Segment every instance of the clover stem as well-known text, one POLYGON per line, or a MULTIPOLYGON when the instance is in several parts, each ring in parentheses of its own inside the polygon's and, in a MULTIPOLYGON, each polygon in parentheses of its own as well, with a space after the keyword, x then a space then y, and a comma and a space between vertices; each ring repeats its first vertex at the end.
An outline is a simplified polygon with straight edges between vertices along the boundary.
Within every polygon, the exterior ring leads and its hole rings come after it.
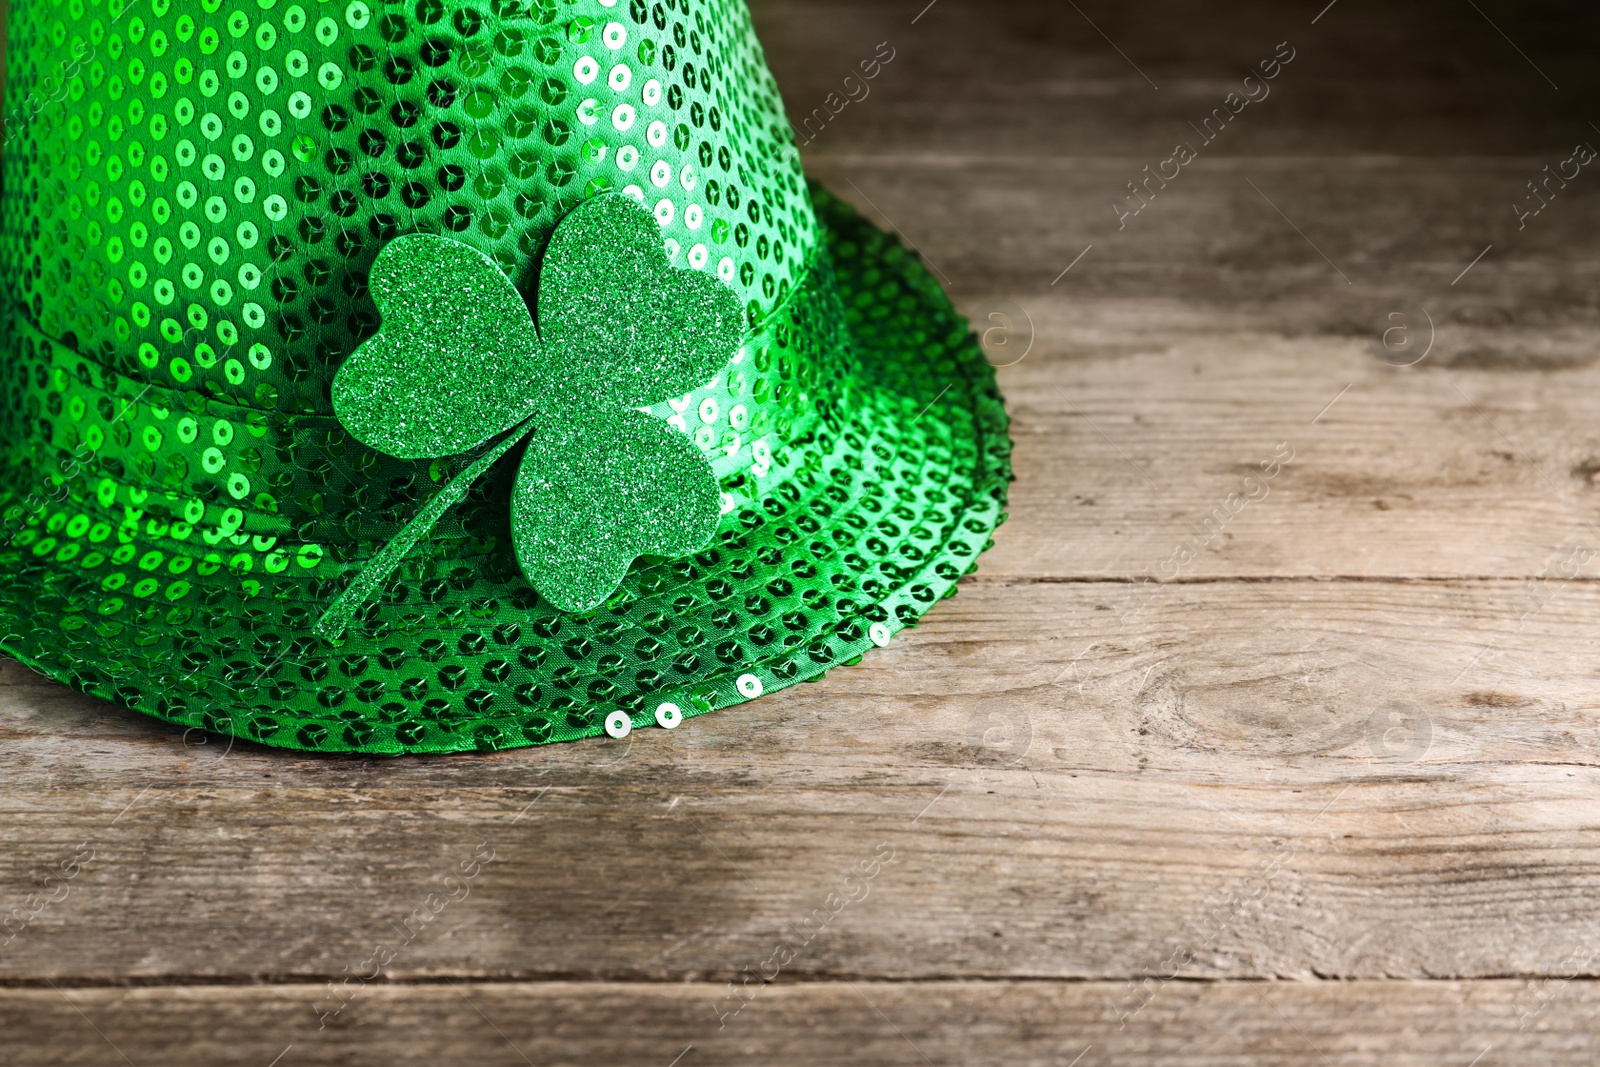
POLYGON ((459 503, 491 466, 528 433, 534 420, 529 419, 516 427, 500 442, 476 460, 442 488, 401 531, 367 562, 352 582, 329 607, 312 629, 318 636, 330 641, 342 634, 357 613, 417 543, 430 532, 445 512, 459 503))

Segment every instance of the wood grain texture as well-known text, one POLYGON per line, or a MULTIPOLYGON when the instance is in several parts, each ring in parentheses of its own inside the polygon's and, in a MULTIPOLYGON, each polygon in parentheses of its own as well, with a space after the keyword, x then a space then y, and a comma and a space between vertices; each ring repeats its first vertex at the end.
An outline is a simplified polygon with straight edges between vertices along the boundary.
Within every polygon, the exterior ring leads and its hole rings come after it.
POLYGON ((1600 973, 1600 495, 1599 186, 1586 174, 1521 228, 1510 201, 1583 138, 1600 74, 1588 55, 1600 14, 1574 5, 1241 4, 1203 13, 1181 4, 757 1, 756 22, 797 124, 881 41, 897 50, 871 87, 802 147, 809 172, 916 246, 981 329, 1001 310, 1028 355, 1000 371, 1017 447, 1010 520, 962 593, 859 666, 665 733, 479 756, 390 760, 308 756, 185 734, 0 665, 0 1061, 29 1064, 622 1063, 971 1064, 1589 1064, 1600 973), (1274 86, 1133 217, 1109 205, 1283 39, 1298 51, 1274 86), (1433 347, 1412 367, 1378 341, 1394 312, 1433 347))
POLYGON ((1576 3, 1467 5, 1433 0, 1399 6, 1374 0, 1341 0, 1313 24, 1329 0, 1289 3, 1255 0, 1199 10, 1179 0, 1127 5, 1108 0, 1009 0, 1005 3, 909 0, 753 0, 756 25, 795 124, 819 105, 884 41, 897 51, 862 101, 848 105, 812 145, 882 154, 940 152, 972 156, 1119 155, 1171 148, 1171 138, 1202 118, 1285 40, 1296 56, 1274 81, 1258 115, 1248 107, 1228 136, 1227 152, 1251 156, 1522 154, 1584 137, 1584 99, 1592 99, 1599 78, 1589 48, 1600 33, 1600 12, 1576 3))
POLYGON ((339 973, 387 942, 480 844, 495 852, 464 898, 416 933, 391 969, 395 977, 726 979, 807 931, 817 908, 826 927, 786 969, 794 976, 1103 978, 1142 975, 1187 945, 1186 977, 1406 977, 1564 974, 1574 947, 1600 936, 1600 842, 1596 838, 1600 687, 1587 620, 1600 613, 1600 589, 1584 582, 1545 592, 1516 583, 1212 582, 1158 585, 976 581, 917 631, 855 669, 673 732, 643 731, 632 740, 456 759, 332 759, 209 745, 20 678, 7 690, 4 896, 20 900, 85 843, 95 856, 0 956, 0 975, 13 980, 182 976, 265 979, 339 973), (834 915, 852 870, 886 852, 893 857, 834 915))
MULTIPOLYGON (((1188 333, 1142 344, 1130 330, 1111 343, 1089 339, 1076 354, 1041 335, 1034 354, 1003 373, 1015 420, 1017 481, 1008 526, 984 566, 985 575, 1050 579, 1267 577, 1522 578, 1553 574, 1577 550, 1580 565, 1561 571, 1566 578, 1594 577, 1600 503, 1595 478, 1600 448, 1593 407, 1600 371, 1591 365, 1525 374, 1447 367, 1395 370, 1376 359, 1365 339, 1250 332, 1188 333)), ((1107 335, 1087 323, 1082 332, 1107 335)))
POLYGON ((1113 1063, 1127 1067, 1353 1067, 1357 1065, 1515 1067, 1532 1063, 1589 1062, 1593 1018, 1600 1005, 1594 985, 1564 982, 1151 983, 1142 1011, 1119 1023, 1124 984, 1099 982, 841 982, 766 986, 735 1015, 718 1006, 723 987, 700 984, 462 983, 375 986, 353 998, 344 1012, 320 1030, 310 1004, 327 990, 313 985, 0 991, 0 1028, 20 1036, 6 1051, 17 1062, 42 1067, 188 1063, 264 1067, 275 1059, 306 1066, 463 1064, 586 1067, 595 1063, 733 1065, 769 1062, 800 1067, 853 1067, 857 1065, 995 1064, 1036 1067, 1113 1063))

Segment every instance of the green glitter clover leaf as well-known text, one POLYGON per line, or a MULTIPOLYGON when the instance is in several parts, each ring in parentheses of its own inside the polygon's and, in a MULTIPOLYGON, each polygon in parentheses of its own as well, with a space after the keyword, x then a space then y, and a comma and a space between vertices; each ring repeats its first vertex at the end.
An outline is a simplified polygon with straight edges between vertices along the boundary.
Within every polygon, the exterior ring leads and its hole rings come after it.
POLYGON ((706 457, 686 436, 638 408, 703 386, 725 363, 742 338, 743 318, 736 294, 711 276, 671 267, 651 213, 624 195, 608 194, 588 200, 564 219, 550 241, 539 275, 537 328, 521 296, 494 262, 471 247, 440 236, 418 233, 395 238, 376 258, 369 283, 384 326, 342 365, 331 386, 334 412, 350 434, 369 447, 404 460, 464 454, 500 438, 442 489, 363 569, 317 623, 315 631, 330 640, 340 634, 409 551, 502 455, 527 438, 511 498, 511 532, 517 560, 530 585, 560 611, 587 612, 607 600, 638 555, 682 556, 705 546, 720 519, 718 488, 706 457))

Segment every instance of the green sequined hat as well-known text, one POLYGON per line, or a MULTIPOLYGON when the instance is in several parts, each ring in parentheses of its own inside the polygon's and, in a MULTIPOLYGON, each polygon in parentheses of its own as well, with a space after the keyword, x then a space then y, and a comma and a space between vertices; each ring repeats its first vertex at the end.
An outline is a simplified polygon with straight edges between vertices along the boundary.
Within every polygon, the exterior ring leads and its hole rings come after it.
POLYGON ((737 0, 12 0, 0 223, 0 649, 37 670, 120 705, 182 725, 297 749, 381 753, 487 750, 664 726, 851 664, 955 591, 1003 517, 1011 444, 994 377, 969 329, 915 256, 806 179, 746 8, 737 0))

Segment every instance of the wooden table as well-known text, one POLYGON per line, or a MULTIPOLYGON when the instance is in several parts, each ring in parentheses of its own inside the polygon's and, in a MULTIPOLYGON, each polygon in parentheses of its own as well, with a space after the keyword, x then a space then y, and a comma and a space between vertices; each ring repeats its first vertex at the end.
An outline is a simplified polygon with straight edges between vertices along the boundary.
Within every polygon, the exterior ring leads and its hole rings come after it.
POLYGON ((809 171, 917 246, 993 343, 1018 445, 1010 521, 962 593, 862 665, 667 733, 470 758, 324 759, 186 737, 6 666, 0 679, 0 905, 18 907, 64 861, 77 877, 0 951, 0 1062, 24 1064, 513 1064, 1501 1065, 1593 1062, 1600 973, 1600 554, 1599 175, 1585 171, 1521 226, 1510 204, 1596 131, 1598 13, 1490 2, 1415 5, 1247 0, 1212 11, 1181 3, 770 0, 756 18, 797 123, 885 41, 895 57, 805 148, 809 171), (1282 41, 1294 57, 1210 144, 1192 130, 1282 41), (1197 151, 1135 216, 1126 182, 1164 164, 1180 140, 1197 151), (454 896, 378 967, 373 957, 434 894, 454 896), (481 871, 451 892, 444 880, 476 854, 481 871))

